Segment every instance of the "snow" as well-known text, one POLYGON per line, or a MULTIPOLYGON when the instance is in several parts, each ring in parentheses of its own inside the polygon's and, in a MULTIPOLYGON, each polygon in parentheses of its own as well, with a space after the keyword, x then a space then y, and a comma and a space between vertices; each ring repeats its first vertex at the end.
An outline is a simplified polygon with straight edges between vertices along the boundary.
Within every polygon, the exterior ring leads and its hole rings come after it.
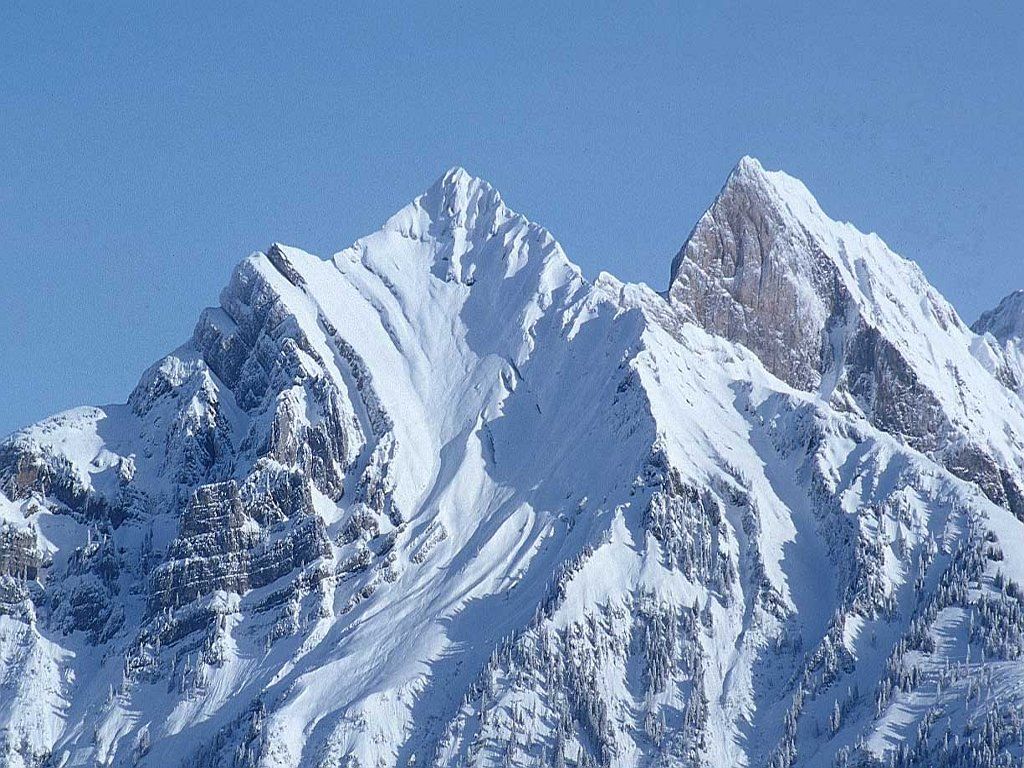
POLYGON ((1002 342, 1024 340, 1024 288, 1013 292, 1005 297, 996 308, 984 313, 972 327, 979 334, 990 334, 1002 342))
MULTIPOLYGON (((765 171, 754 158, 743 158, 734 174, 767 188, 790 220, 791 230, 807 232, 836 267, 862 318, 871 326, 879 329, 906 358, 923 385, 938 398, 944 412, 971 438, 985 440, 1003 461, 1019 473, 1024 442, 1024 407, 992 375, 991 362, 977 359, 992 353, 978 344, 978 338, 960 319, 951 305, 930 285, 916 263, 896 255, 875 233, 864 235, 851 224, 833 221, 825 214, 813 196, 801 182, 780 171, 765 171)), ((1022 321, 1024 294, 1016 293, 1007 298, 989 321, 991 328, 1009 335, 997 338, 1005 341, 1022 321)), ((814 292, 810 285, 802 284, 801 291, 814 292)))
MULTIPOLYGON (((148 370, 126 406, 76 409, 17 433, 8 445, 50 461, 65 457, 82 493, 117 508, 134 491, 143 499, 118 525, 103 525, 43 492, 0 501, 0 520, 31 535, 50 559, 31 590, 94 583, 77 565, 95 533, 121 560, 108 588, 125 615, 122 627, 96 645, 80 627, 65 634, 41 618, 0 615, 0 721, 14 737, 4 755, 17 766, 49 750, 66 764, 223 765, 253 747, 258 766, 386 766, 416 763, 458 764, 473 750, 482 764, 495 765, 519 730, 533 734, 508 759, 525 766, 551 756, 563 717, 577 718, 566 749, 596 751, 608 739, 615 766, 646 765, 701 732, 700 754, 712 765, 765 765, 787 742, 786 713, 801 699, 792 737, 801 764, 826 766, 859 736, 876 755, 909 738, 929 706, 945 700, 930 684, 942 660, 963 653, 965 606, 945 607, 928 629, 940 642, 934 659, 900 658, 929 664, 921 690, 894 696, 876 717, 871 705, 891 652, 921 608, 915 580, 931 595, 953 552, 979 526, 1002 542, 1002 575, 1024 584, 1023 523, 933 460, 851 411, 837 410, 827 391, 801 392, 768 372, 753 352, 688 322, 662 293, 602 274, 590 285, 548 232, 509 209, 493 187, 456 167, 372 234, 326 260, 281 243, 242 262, 219 307, 203 314, 194 339, 148 370), (242 594, 218 588, 183 606, 151 612, 148 579, 177 535, 178 518, 195 485, 306 469, 299 458, 267 448, 303 431, 338 426, 345 449, 341 493, 305 478, 313 516, 323 525, 329 553, 242 594), (137 647, 142 629, 193 616, 203 624, 183 637, 137 647), (822 736, 828 716, 855 685, 865 701, 847 702, 842 730, 822 736), (252 345, 239 375, 221 360, 241 338, 252 345), (153 660, 153 667, 133 677, 121 665, 130 652, 153 660), (379 487, 401 515, 384 515, 367 486, 379 487), (346 572, 340 565, 360 552, 372 565, 346 572), (666 742, 649 732, 660 717, 674 736, 666 742), (654 687, 652 660, 664 651, 663 680, 654 687), (359 515, 374 521, 349 535, 359 515), (269 322, 254 326, 265 301, 269 322), (326 382, 333 399, 315 395, 326 382)), ((1005 354, 967 329, 914 265, 892 253, 879 238, 829 220, 802 183, 745 157, 732 180, 763 184, 779 206, 835 262, 860 314, 898 347, 953 421, 1011 469, 1021 462, 1024 404, 993 376, 1005 354)), ((263 536, 267 546, 289 542, 296 520, 261 523, 247 510, 232 534, 263 536)), ((1018 703, 1024 668, 1011 659, 989 700, 1018 703)), ((821 305, 809 282, 800 285, 810 306, 821 305)))

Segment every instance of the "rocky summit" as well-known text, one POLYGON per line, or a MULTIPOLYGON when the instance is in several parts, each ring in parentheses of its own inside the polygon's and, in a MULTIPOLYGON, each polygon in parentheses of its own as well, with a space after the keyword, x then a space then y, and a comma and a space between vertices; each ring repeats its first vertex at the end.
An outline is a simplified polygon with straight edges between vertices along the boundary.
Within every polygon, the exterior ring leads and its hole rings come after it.
POLYGON ((914 264, 892 252, 881 239, 829 218, 801 182, 744 157, 680 248, 664 293, 603 274, 589 283, 548 231, 508 208, 490 184, 454 168, 375 232, 326 260, 278 243, 243 260, 186 342, 147 370, 125 404, 74 409, 21 430, 0 443, 0 765, 18 768, 118 767, 281 768, 704 766, 878 768, 1020 766, 1024 717, 1024 293, 1015 293, 969 328, 914 264))

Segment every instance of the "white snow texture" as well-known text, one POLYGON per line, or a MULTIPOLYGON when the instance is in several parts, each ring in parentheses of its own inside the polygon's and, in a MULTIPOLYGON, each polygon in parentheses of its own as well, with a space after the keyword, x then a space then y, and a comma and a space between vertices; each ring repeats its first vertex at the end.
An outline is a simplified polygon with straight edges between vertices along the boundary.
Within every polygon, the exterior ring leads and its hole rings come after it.
POLYGON ((603 274, 589 283, 548 231, 509 209, 492 186, 455 168, 373 234, 326 260, 279 244, 242 262, 189 341, 149 369, 124 405, 81 408, 53 416, 0 442, 0 766, 94 766, 389 768, 393 766, 1019 766, 1024 705, 1024 295, 1019 291, 969 329, 917 268, 873 236, 828 218, 802 183, 744 157, 676 257, 666 293, 603 274))

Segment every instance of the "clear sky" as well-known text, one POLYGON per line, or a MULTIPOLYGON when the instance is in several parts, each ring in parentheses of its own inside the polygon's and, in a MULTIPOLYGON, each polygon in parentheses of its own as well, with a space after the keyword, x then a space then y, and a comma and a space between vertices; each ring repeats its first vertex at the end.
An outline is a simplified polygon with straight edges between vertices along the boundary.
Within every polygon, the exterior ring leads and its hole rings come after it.
POLYGON ((509 204, 550 229, 591 278, 601 269, 664 289, 671 258, 738 158, 747 152, 804 180, 830 214, 881 234, 897 251, 916 260, 968 321, 1024 281, 1024 17, 1012 3, 851 5, 836 12, 767 2, 761 9, 731 3, 650 5, 627 14, 591 3, 528 2, 341 6, 335 3, 47 3, 5 0, 0 21, 0 434, 71 405, 123 401, 145 367, 188 337, 201 307, 213 304, 237 260, 278 240, 327 256, 376 228, 453 164, 494 182, 509 204))

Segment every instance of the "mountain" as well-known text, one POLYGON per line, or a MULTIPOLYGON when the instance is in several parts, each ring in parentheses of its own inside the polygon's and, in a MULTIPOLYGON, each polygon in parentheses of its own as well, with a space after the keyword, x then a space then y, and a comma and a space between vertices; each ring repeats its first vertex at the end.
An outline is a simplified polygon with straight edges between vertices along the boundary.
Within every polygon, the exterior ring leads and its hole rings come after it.
POLYGON ((975 333, 981 334, 990 333, 999 341, 1004 342, 1013 340, 1018 341, 1024 338, 1024 289, 1015 291, 1004 298, 996 308, 983 313, 972 327, 975 333))
POLYGON ((146 371, 125 404, 72 410, 19 431, 0 445, 0 740, 4 765, 19 766, 555 766, 982 766, 1019 764, 1024 686, 1024 526, 1020 501, 1024 404, 1005 382, 1006 354, 997 337, 974 335, 915 267, 851 226, 830 221, 801 183, 745 157, 677 255, 666 294, 603 274, 589 283, 548 231, 509 209, 492 186, 455 168, 380 228, 328 260, 279 244, 244 260, 186 343, 146 371))
POLYGON ((989 343, 1001 348, 1003 357, 1002 366, 998 370, 1001 379, 1011 388, 1024 396, 1024 290, 1018 290, 1005 297, 996 308, 982 314, 971 328, 975 333, 988 337, 989 343))
POLYGON ((803 184, 782 173, 765 171, 755 159, 745 157, 734 170, 717 200, 702 217, 674 261, 668 297, 683 316, 754 351, 770 371, 797 388, 817 393, 835 408, 865 416, 874 425, 938 460, 955 474, 978 483, 992 500, 1024 517, 1024 476, 1021 471, 1024 422, 1022 403, 991 375, 999 352, 971 331, 915 264, 894 254, 877 235, 864 235, 851 226, 830 220, 803 184))

